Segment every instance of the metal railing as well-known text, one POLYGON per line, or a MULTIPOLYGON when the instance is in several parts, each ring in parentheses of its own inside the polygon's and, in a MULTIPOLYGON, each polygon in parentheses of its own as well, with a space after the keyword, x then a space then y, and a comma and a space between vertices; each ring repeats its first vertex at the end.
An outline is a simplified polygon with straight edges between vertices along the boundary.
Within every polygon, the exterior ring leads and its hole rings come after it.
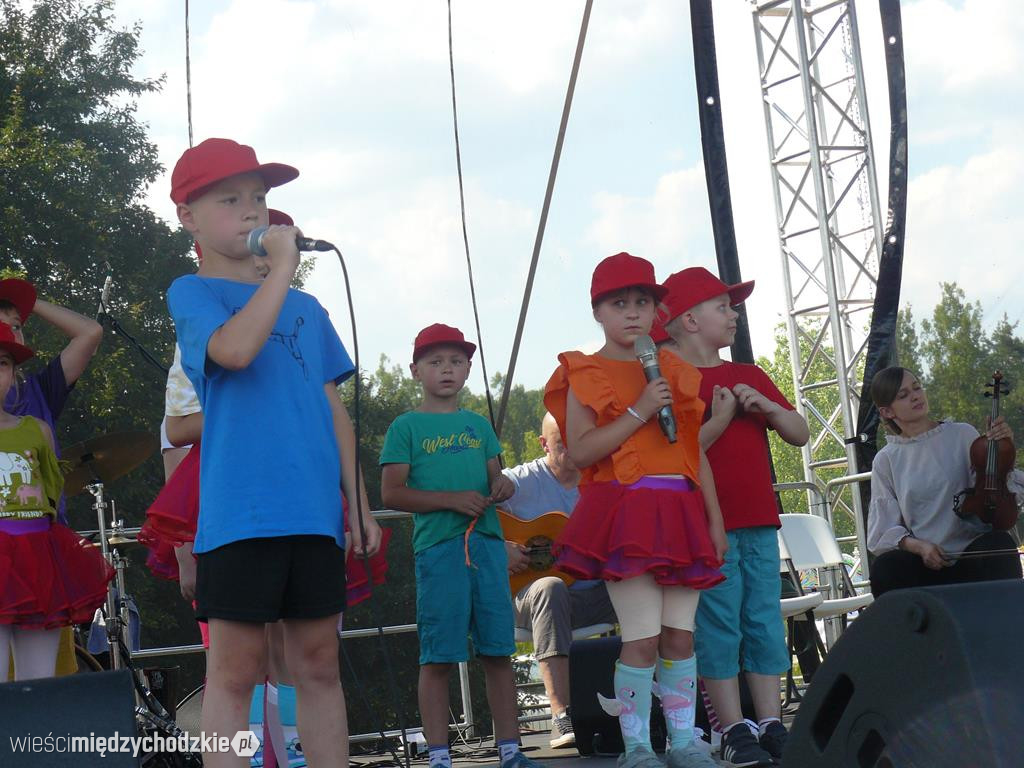
MULTIPOLYGON (((460 662, 458 666, 462 709, 462 720, 449 724, 449 729, 470 735, 475 726, 470 684, 468 662, 460 662)), ((147 648, 131 650, 130 643, 126 643, 130 660, 156 658, 201 653, 206 649, 200 644, 147 648)), ((342 640, 402 634, 417 632, 417 623, 343 630, 339 635, 342 640)), ((373 517, 379 521, 412 519, 412 514, 395 510, 386 509, 372 511, 373 517)), ((105 532, 111 535, 118 534, 137 538, 140 527, 126 528, 116 522, 105 532)), ((372 741, 380 738, 380 732, 353 735, 349 737, 350 742, 361 742, 372 741)), ((98 529, 78 531, 81 535, 87 538, 101 533, 98 529)), ((401 736, 401 730, 385 731, 385 736, 392 738, 401 736)), ((406 731, 410 733, 419 729, 413 728, 406 731)))

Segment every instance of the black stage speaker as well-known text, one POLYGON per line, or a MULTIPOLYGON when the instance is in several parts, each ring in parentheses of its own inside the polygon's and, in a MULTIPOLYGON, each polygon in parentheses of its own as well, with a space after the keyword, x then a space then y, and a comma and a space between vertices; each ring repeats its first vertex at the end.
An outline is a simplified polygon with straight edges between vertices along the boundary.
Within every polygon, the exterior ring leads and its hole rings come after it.
MULTIPOLYGON (((611 717, 601 708, 597 698, 598 692, 609 698, 614 698, 613 681, 614 665, 620 654, 622 642, 620 637, 603 637, 575 641, 571 644, 569 658, 570 690, 570 714, 578 750, 582 755, 601 754, 620 754, 623 750, 623 742, 617 718, 611 717)), ((657 752, 665 749, 666 729, 659 699, 652 696, 651 732, 652 744, 657 752)), ((753 705, 745 682, 741 675, 740 681, 741 703, 745 716, 753 718, 753 705)), ((697 695, 696 726, 709 733, 710 729, 702 697, 697 695)))
POLYGON ((97 751, 70 751, 69 737, 114 737, 137 737, 134 709, 134 695, 130 672, 121 670, 0 684, 0 765, 22 768, 47 768, 66 765, 78 768, 126 768, 138 766, 140 761, 129 753, 106 752, 105 758, 97 751), (29 747, 23 739, 32 737, 53 738, 51 751, 46 751, 46 742, 40 741, 40 750, 29 747), (20 742, 22 749, 15 749, 20 742))
POLYGON ((852 623, 826 657, 804 697, 791 730, 783 760, 785 768, 823 767, 832 768, 1014 768, 1024 765, 1024 580, 1010 580, 892 591, 884 595, 852 623))

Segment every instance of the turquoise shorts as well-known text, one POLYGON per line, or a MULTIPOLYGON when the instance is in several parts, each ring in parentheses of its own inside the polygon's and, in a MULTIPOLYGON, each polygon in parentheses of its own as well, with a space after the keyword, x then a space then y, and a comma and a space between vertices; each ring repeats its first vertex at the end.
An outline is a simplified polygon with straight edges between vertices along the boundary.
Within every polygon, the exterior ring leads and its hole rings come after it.
POLYGON ((770 525, 727 531, 729 548, 721 570, 727 580, 701 592, 696 616, 695 645, 699 676, 715 679, 729 679, 737 676, 741 666, 744 671, 765 675, 782 675, 790 665, 779 601, 781 594, 780 559, 776 529, 770 525))
POLYGON ((467 566, 464 536, 458 536, 433 545, 415 555, 418 633, 420 646, 419 664, 463 662, 469 659, 467 637, 471 636, 475 652, 479 656, 508 657, 515 653, 514 630, 514 615, 510 591, 507 556, 503 540, 474 532, 469 536, 469 554, 471 565, 467 566))

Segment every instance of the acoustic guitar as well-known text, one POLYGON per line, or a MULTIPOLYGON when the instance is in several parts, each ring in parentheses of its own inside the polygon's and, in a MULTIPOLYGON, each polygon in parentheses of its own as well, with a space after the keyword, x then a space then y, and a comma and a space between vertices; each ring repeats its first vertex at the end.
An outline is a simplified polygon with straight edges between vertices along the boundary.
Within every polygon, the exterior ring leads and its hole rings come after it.
POLYGON ((526 570, 515 574, 510 574, 510 584, 512 596, 516 595, 521 589, 539 578, 550 576, 559 578, 568 585, 573 583, 574 578, 555 569, 552 545, 568 521, 568 515, 560 511, 548 512, 530 521, 523 521, 498 507, 498 514, 505 539, 523 546, 529 559, 526 570))

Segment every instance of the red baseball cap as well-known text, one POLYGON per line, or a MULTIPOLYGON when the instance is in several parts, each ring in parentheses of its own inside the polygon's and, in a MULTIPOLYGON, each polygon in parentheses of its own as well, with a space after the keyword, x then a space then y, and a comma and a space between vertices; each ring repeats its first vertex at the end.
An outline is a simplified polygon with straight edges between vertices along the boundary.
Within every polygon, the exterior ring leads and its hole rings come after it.
POLYGON ((210 138, 184 152, 176 163, 171 176, 172 189, 170 194, 172 201, 178 204, 190 202, 211 186, 222 180, 239 174, 256 172, 261 175, 267 188, 279 186, 293 180, 299 175, 299 171, 292 166, 276 163, 260 164, 252 147, 240 144, 230 139, 210 138))
POLYGON ((754 280, 732 285, 728 285, 703 267, 692 267, 670 275, 663 284, 668 293, 663 302, 669 310, 664 324, 700 303, 727 293, 731 305, 741 304, 753 292, 754 280))
POLYGON ((625 252, 622 252, 606 258, 599 263, 593 272, 591 290, 592 306, 595 306, 602 297, 609 293, 635 286, 647 288, 660 301, 666 294, 666 289, 657 283, 653 265, 645 259, 633 256, 625 252))
POLYGON ((20 364, 35 355, 33 350, 17 342, 12 327, 6 323, 0 321, 0 349, 5 350, 11 354, 16 364, 20 364))
POLYGON ((471 359, 476 349, 476 345, 465 340, 463 333, 456 328, 442 324, 434 324, 422 330, 418 333, 414 342, 413 362, 417 361, 430 347, 446 344, 461 348, 466 354, 468 359, 471 359))
POLYGON ((37 295, 35 288, 30 282, 16 278, 0 279, 0 300, 6 300, 15 306, 18 312, 22 323, 26 322, 33 310, 37 295))
POLYGON ((276 209, 268 209, 269 219, 269 224, 273 225, 294 226, 294 220, 288 214, 276 209))
POLYGON ((664 324, 656 317, 649 334, 652 340, 656 345, 667 341, 671 338, 664 327, 664 324))

